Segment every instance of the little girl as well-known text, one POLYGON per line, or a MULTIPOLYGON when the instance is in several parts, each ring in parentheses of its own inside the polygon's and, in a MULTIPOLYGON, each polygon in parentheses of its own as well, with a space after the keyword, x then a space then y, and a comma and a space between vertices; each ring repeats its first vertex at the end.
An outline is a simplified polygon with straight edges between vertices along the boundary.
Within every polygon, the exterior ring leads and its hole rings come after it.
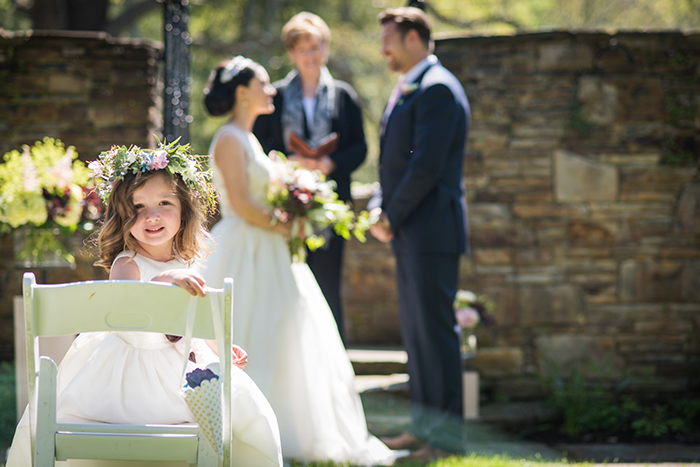
MULTIPOLYGON (((114 147, 89 165, 97 182, 96 190, 107 205, 104 224, 98 238, 100 257, 96 264, 109 270, 111 279, 168 282, 179 286, 196 296, 204 296, 204 278, 189 268, 204 248, 208 235, 204 227, 206 209, 212 209, 215 195, 208 174, 188 152, 188 146, 177 146, 171 143, 156 150, 114 147)), ((130 424, 170 424, 196 421, 180 393, 184 351, 190 352, 187 372, 218 362, 215 342, 192 339, 191 349, 184 349, 184 338, 156 333, 122 331, 85 333, 78 336, 62 361, 57 374, 57 418, 59 422, 96 422, 130 424)), ((254 466, 281 465, 281 449, 276 418, 268 402, 255 384, 241 369, 248 360, 245 352, 234 345, 233 359, 239 367, 231 368, 234 446, 233 465, 254 466)), ((26 409, 15 435, 6 467, 31 467, 31 459, 28 417, 26 409)))

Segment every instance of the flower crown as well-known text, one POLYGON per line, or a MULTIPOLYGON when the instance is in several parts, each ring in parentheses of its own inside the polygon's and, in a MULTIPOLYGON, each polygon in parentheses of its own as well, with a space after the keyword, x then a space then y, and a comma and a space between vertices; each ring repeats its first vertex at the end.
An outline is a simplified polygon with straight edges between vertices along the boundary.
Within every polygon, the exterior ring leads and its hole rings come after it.
POLYGON ((163 170, 172 175, 179 174, 197 198, 201 199, 208 214, 214 214, 216 203, 216 191, 211 181, 211 169, 205 169, 201 161, 205 156, 190 155, 190 144, 178 145, 179 138, 170 144, 160 143, 158 149, 143 149, 136 146, 114 146, 108 151, 102 152, 97 159, 89 163, 88 168, 93 172, 88 176, 96 182, 94 190, 106 205, 115 183, 130 173, 135 175, 141 172, 163 170))
POLYGON ((238 55, 230 60, 225 66, 222 70, 220 76, 220 81, 223 85, 229 82, 234 78, 243 70, 247 68, 251 68, 256 64, 253 61, 240 55, 238 55))

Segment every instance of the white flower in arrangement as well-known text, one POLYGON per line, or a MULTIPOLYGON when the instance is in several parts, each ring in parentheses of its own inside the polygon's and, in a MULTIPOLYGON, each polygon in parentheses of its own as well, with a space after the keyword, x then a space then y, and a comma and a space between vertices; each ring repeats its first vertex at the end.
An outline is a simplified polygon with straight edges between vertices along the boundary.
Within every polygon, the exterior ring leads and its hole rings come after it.
POLYGON ((475 302, 477 301, 477 297, 473 292, 466 290, 458 290, 456 294, 456 299, 463 302, 469 302, 467 303, 475 302))
POLYGON ((317 175, 313 172, 306 170, 298 170, 294 172, 297 177, 297 186, 302 189, 313 191, 318 188, 319 182, 317 175))
POLYGON ((25 145, 24 147, 24 151, 21 157, 23 168, 23 187, 26 192, 33 192, 40 191, 41 185, 37 168, 34 165, 29 151, 29 147, 25 145))
POLYGON ((71 185, 73 177, 73 152, 72 148, 69 148, 64 156, 59 160, 55 166, 51 168, 49 172, 54 178, 56 187, 63 190, 67 188, 71 185))

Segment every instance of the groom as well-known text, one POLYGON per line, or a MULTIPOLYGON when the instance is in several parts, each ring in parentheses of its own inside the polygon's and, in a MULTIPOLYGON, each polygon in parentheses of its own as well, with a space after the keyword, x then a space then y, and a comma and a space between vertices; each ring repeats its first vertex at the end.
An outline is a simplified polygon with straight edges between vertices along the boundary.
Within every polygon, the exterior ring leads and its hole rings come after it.
POLYGON ((380 51, 391 70, 402 74, 388 102, 381 128, 379 172, 382 191, 371 203, 372 213, 380 219, 370 230, 379 241, 391 242, 396 259, 398 293, 403 341, 407 352, 412 406, 412 424, 406 433, 383 441, 392 449, 421 448, 413 454, 417 457, 433 458, 461 443, 462 396, 461 363, 453 304, 457 287, 459 256, 467 251, 466 205, 461 181, 469 118, 469 105, 461 84, 431 53, 433 48, 427 18, 421 9, 407 7, 384 10, 378 18, 382 26, 380 51))

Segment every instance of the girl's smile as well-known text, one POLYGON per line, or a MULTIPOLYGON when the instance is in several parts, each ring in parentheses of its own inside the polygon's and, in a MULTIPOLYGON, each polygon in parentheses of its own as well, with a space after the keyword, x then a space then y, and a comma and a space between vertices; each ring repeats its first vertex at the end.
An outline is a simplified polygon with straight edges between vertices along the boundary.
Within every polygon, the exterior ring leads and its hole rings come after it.
POLYGON ((170 183, 165 173, 159 173, 152 177, 141 187, 133 192, 133 211, 137 220, 129 233, 139 242, 140 253, 160 261, 167 261, 172 258, 172 247, 173 239, 180 229, 181 223, 181 204, 170 183))

